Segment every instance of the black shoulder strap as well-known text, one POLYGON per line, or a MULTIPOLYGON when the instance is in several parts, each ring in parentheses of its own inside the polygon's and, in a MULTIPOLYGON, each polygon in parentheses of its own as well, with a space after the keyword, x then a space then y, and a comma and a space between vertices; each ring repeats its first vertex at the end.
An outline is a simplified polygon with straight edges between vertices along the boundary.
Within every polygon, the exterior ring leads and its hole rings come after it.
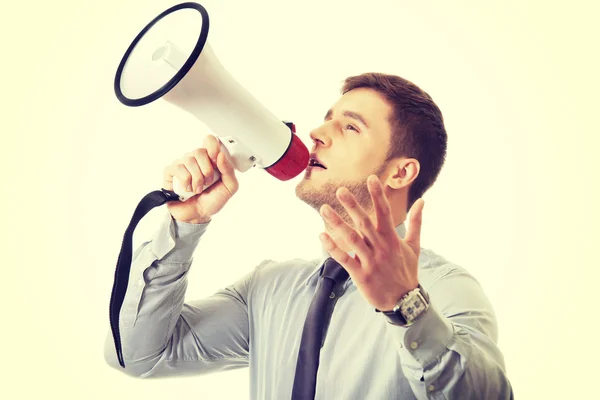
POLYGON ((119 364, 124 368, 125 366, 123 358, 119 326, 120 314, 121 309, 127 290, 132 260, 133 248, 133 233, 139 222, 152 209, 171 201, 179 201, 179 197, 175 192, 163 189, 152 192, 146 195, 140 202, 136 208, 124 235, 122 245, 117 262, 110 302, 110 323, 119 364))

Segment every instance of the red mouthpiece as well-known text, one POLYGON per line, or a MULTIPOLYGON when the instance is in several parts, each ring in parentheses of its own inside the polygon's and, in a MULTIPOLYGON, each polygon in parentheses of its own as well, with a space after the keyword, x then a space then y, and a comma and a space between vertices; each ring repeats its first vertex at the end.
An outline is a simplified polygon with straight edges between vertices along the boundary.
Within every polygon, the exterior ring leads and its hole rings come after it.
POLYGON ((289 147, 281 158, 271 166, 265 169, 269 174, 282 181, 286 181, 295 177, 301 173, 307 168, 309 160, 309 152, 305 145, 295 134, 295 126, 292 124, 286 124, 291 127, 292 135, 289 147))

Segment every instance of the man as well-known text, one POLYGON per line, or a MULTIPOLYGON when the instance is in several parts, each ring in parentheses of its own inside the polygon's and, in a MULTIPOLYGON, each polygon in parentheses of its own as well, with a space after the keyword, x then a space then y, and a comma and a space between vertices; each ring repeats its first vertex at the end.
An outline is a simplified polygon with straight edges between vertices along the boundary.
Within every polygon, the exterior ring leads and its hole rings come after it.
MULTIPOLYGON (((310 165, 296 190, 296 196, 322 214, 326 232, 322 234, 323 258, 313 261, 292 260, 285 262, 264 261, 237 282, 205 299, 184 303, 187 278, 194 251, 214 216, 239 189, 233 166, 220 150, 215 136, 208 136, 203 146, 165 169, 164 188, 171 189, 174 175, 193 191, 212 181, 215 167, 222 173, 221 181, 187 202, 168 202, 169 215, 152 241, 143 244, 135 256, 120 321, 125 368, 118 366, 110 333, 106 345, 106 362, 133 377, 151 377, 196 374, 249 366, 251 399, 322 399, 512 399, 512 390, 506 375, 503 357, 497 345, 497 327, 494 312, 480 285, 466 270, 419 246, 424 192, 434 183, 444 163, 447 139, 441 112, 428 95, 412 83, 397 76, 369 73, 346 79, 340 100, 326 113, 324 123, 310 134, 314 144, 310 165), (324 278, 329 264, 336 268, 338 280, 324 278), (319 294, 326 281, 333 285, 324 295, 319 294), (317 312, 317 302, 327 304, 317 312)), ((211 270, 213 266, 202 265, 201 257, 197 268, 211 270)))

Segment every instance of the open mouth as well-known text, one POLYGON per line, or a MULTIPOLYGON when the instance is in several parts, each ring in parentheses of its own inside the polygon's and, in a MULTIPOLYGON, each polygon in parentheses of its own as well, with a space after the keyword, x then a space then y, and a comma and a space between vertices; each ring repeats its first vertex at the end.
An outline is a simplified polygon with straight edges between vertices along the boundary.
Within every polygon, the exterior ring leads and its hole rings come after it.
POLYGON ((309 165, 309 167, 326 169, 326 167, 320 163, 319 162, 316 158, 310 158, 309 161, 308 167, 309 165))

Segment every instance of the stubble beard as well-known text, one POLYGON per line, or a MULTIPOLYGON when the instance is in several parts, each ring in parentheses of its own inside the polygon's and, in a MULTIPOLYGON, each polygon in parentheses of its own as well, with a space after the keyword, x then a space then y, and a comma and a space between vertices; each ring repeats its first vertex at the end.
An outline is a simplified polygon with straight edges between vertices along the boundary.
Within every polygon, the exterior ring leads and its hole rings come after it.
POLYGON ((316 187, 313 186, 310 178, 302 180, 296 187, 296 193, 297 197, 319 213, 323 205, 327 204, 347 223, 352 227, 354 224, 351 218, 336 196, 336 191, 341 187, 346 187, 353 195, 360 206, 369 214, 373 211, 373 205, 370 193, 367 184, 367 177, 372 174, 379 176, 383 167, 369 174, 365 175, 364 179, 355 181, 345 180, 330 180, 316 187))

